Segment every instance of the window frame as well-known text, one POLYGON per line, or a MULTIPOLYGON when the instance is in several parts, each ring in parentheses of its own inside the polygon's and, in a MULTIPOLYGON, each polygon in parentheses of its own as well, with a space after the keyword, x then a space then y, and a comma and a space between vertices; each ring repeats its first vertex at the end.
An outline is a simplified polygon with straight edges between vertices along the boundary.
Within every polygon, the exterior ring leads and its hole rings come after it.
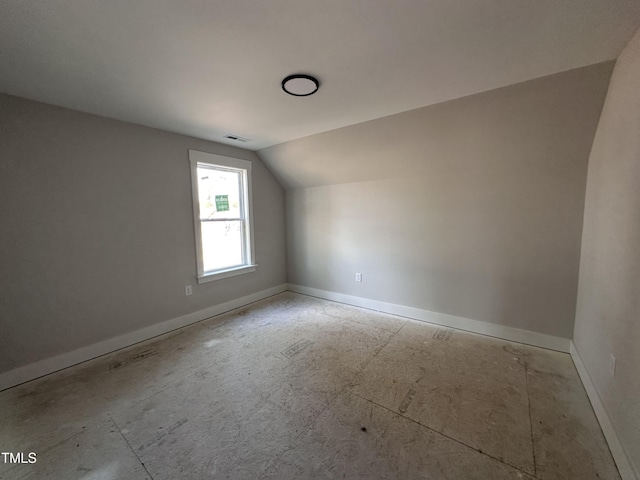
POLYGON ((252 163, 249 161, 221 155, 193 150, 189 150, 189 158, 191 174, 192 198, 196 254, 197 280, 199 284, 248 273, 256 271, 255 256, 252 199, 252 178, 251 171, 252 163), (198 186, 198 177, 197 170, 199 165, 216 170, 241 171, 243 188, 240 201, 243 219, 241 219, 241 230, 243 234, 244 249, 244 261, 241 265, 206 272, 204 268, 202 233, 202 221, 200 217, 200 202, 198 186))

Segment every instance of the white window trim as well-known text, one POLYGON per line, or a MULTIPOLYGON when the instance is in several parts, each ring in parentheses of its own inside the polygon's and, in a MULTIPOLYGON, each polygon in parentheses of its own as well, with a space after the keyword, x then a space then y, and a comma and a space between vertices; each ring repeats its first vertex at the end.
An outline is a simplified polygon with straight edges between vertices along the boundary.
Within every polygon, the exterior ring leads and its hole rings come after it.
POLYGON ((256 271, 255 256, 252 199, 252 180, 251 169, 252 165, 250 161, 204 152, 189 150, 189 158, 191 171, 192 193, 192 201, 193 207, 197 273, 197 280, 199 284, 231 277, 256 271), (248 217, 246 224, 247 231, 246 238, 249 244, 245 246, 247 258, 245 264, 227 269, 210 272, 205 272, 203 266, 203 252, 200 213, 200 202, 198 192, 197 168, 199 164, 242 169, 246 171, 245 185, 246 184, 244 201, 248 217))

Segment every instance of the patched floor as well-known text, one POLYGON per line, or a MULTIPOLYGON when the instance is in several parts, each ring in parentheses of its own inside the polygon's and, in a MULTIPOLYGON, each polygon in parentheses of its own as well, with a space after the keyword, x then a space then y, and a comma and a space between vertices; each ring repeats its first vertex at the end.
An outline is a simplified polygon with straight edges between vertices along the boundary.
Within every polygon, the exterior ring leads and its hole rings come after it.
POLYGON ((442 327, 287 292, 269 299, 0 393, 0 447, 3 452, 36 453, 36 464, 0 464, 0 479, 292 479, 315 478, 411 479, 620 479, 616 467, 569 355, 442 327))

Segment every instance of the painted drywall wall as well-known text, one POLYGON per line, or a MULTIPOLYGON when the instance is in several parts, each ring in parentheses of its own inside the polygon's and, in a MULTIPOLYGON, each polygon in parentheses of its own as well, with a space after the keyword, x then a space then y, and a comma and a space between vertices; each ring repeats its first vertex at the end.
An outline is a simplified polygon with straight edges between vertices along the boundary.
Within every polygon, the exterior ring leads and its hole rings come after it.
POLYGON ((253 152, 0 94, 0 320, 0 373, 278 285, 286 281, 285 255, 284 194, 280 185, 253 152), (256 272, 200 285, 196 281, 196 261, 188 148, 245 159, 253 163, 253 193, 256 260, 259 266, 256 272), (184 285, 193 285, 193 296, 185 296, 184 285))
POLYGON ((573 329, 588 156, 613 65, 608 62, 321 134, 258 152, 287 186, 288 279, 290 283, 498 324, 570 339, 573 329), (362 284, 354 281, 356 271, 364 274, 362 284))
POLYGON ((615 67, 590 157, 588 173, 574 342, 630 462, 635 470, 636 478, 640 478, 640 376, 637 371, 640 365, 640 32, 638 32, 620 56, 615 67), (616 358, 615 378, 610 373, 612 353, 616 358))

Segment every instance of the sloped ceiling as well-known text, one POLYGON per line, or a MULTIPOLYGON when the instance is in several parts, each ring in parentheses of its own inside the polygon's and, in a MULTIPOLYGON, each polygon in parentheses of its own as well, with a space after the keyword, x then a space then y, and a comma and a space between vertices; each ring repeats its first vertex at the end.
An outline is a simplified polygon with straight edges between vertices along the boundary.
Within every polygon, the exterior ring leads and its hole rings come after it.
POLYGON ((4 0, 0 5, 0 91, 83 111, 225 143, 225 134, 235 134, 252 140, 239 146, 255 150, 362 122, 563 71, 616 58, 640 24, 640 0, 322 0, 153 0, 123 1, 51 0, 41 1, 4 0), (318 76, 322 86, 316 95, 306 98, 289 97, 280 90, 281 79, 298 71, 318 76))
POLYGON ((519 164, 524 161, 536 169, 551 161, 559 171, 563 165, 586 164, 614 63, 610 61, 539 78, 482 93, 405 112, 271 146, 258 152, 284 187, 290 189, 400 178, 411 178, 436 175, 442 166, 462 173, 474 171, 479 163, 486 169, 499 162, 519 164))

